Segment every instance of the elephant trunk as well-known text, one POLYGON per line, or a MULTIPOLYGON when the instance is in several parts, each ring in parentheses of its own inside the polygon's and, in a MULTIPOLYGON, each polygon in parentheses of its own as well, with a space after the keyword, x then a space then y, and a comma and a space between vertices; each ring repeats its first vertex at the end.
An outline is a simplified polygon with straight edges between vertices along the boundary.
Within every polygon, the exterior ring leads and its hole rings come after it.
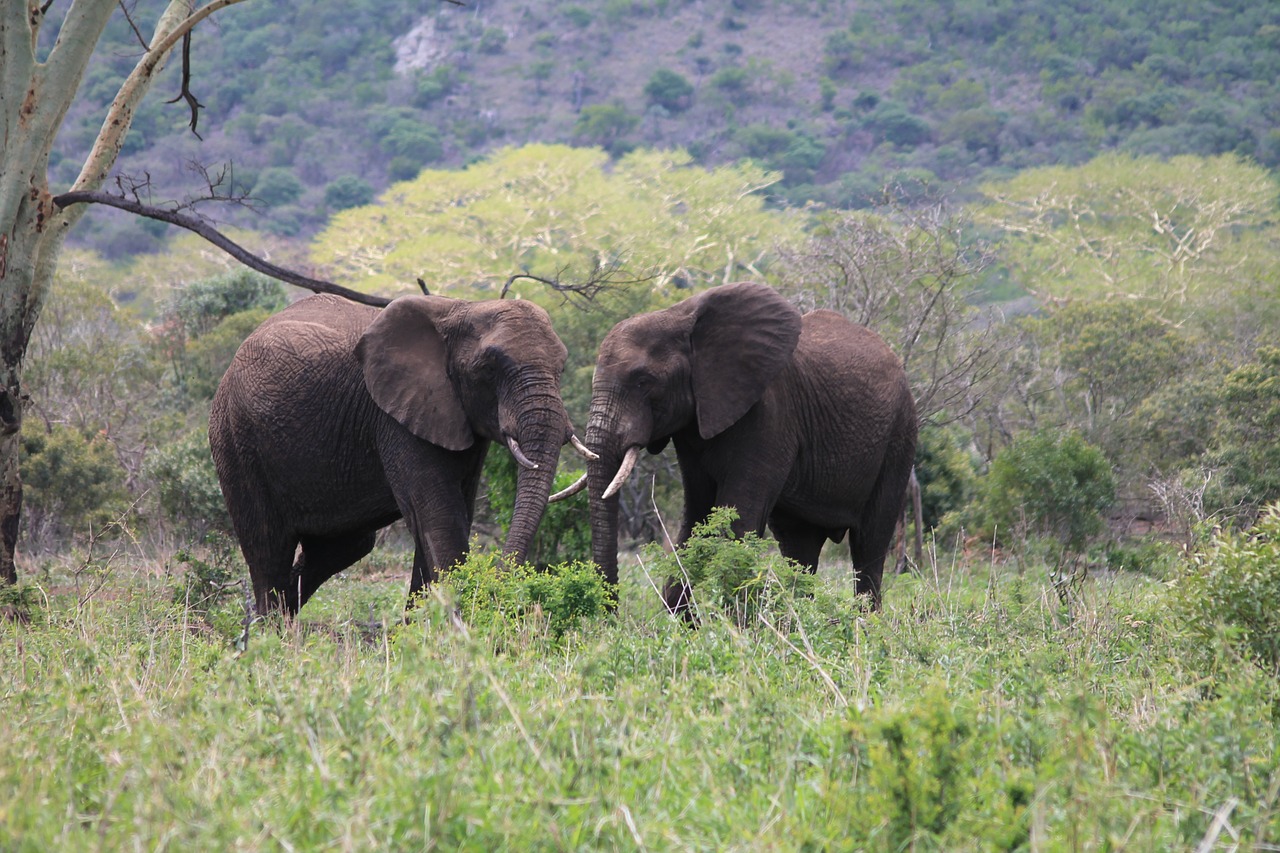
POLYGON ((630 447, 621 434, 619 410, 610 400, 597 397, 593 402, 588 423, 586 438, 587 446, 601 458, 588 464, 588 482, 593 560, 609 583, 618 583, 618 543, 619 497, 615 489, 609 497, 604 497, 618 473, 630 447))
POLYGON ((509 417, 500 417, 505 444, 516 456, 519 463, 513 512, 503 552, 521 562, 526 560, 534 537, 545 510, 555 477, 560 450, 570 431, 569 422, 558 393, 540 388, 519 394, 519 404, 512 407, 509 417))

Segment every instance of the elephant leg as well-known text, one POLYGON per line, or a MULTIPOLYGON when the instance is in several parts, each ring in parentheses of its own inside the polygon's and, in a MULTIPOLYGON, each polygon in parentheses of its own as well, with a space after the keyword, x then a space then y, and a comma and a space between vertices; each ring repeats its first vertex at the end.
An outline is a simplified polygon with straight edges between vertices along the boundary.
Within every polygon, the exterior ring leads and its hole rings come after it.
POLYGON ((861 514, 859 524, 850 530, 850 552, 856 579, 857 593, 870 596, 874 608, 879 609, 881 601, 881 584, 885 559, 891 547, 900 516, 910 470, 909 464, 903 468, 883 469, 861 514))
MULTIPOLYGON (((699 459, 678 455, 684 490, 684 508, 681 526, 675 546, 681 546, 687 543, 695 526, 707 518, 715 504, 716 494, 716 484, 701 467, 699 459)), ((662 590, 662 598, 670 613, 690 616, 689 607, 692 597, 691 587, 683 577, 672 576, 665 579, 662 590)))
POLYGON ((818 527, 802 520, 776 511, 769 519, 769 527, 783 556, 806 568, 811 574, 816 572, 822 548, 829 537, 827 529, 818 527))
POLYGON ((302 551, 293 567, 294 589, 289 591, 298 598, 298 608, 306 603, 320 585, 334 575, 348 568, 371 552, 376 540, 376 531, 335 536, 301 536, 302 551))

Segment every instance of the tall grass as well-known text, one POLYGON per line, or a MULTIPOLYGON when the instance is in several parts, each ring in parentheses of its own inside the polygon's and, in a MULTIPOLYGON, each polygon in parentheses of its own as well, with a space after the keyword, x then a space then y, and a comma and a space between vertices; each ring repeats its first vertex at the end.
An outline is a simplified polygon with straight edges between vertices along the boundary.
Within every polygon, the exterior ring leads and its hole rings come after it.
POLYGON ((192 608, 151 573, 118 571, 86 601, 68 591, 35 596, 31 623, 0 625, 0 849, 344 850, 357 849, 1070 850, 1273 849, 1280 834, 1276 683, 1225 646, 1188 638, 1169 616, 1164 583, 1124 573, 1091 580, 1065 606, 1044 574, 1005 572, 997 565, 932 563, 924 576, 900 576, 888 586, 883 613, 866 613, 843 573, 823 574, 812 597, 782 600, 744 624, 706 612, 697 630, 667 615, 638 568, 623 586, 618 614, 560 634, 538 610, 479 628, 460 623, 444 589, 402 620, 403 584, 346 577, 328 583, 296 623, 255 625, 243 653, 235 650, 236 619, 192 608))

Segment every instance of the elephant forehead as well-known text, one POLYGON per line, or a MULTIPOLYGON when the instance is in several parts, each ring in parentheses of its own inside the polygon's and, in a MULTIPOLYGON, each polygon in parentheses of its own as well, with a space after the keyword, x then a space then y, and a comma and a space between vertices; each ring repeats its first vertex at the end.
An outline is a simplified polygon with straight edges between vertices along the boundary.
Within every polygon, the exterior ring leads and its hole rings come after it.
POLYGON ((495 305, 479 312, 473 327, 479 334, 479 343, 482 348, 494 348, 505 353, 519 363, 544 365, 553 369, 562 368, 567 358, 567 349, 554 331, 545 310, 531 303, 513 302, 506 305, 495 305))

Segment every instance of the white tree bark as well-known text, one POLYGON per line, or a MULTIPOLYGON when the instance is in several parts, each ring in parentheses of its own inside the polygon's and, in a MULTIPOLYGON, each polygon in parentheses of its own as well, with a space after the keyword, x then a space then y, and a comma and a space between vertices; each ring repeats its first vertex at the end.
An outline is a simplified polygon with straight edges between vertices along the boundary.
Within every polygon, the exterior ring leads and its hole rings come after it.
MULTIPOLYGON (((64 15, 55 45, 41 62, 36 49, 46 10, 39 0, 7 0, 0 9, 0 169, 0 583, 16 581, 15 553, 21 506, 21 484, 18 467, 23 400, 21 373, 27 345, 52 281, 65 235, 83 214, 83 204, 60 209, 52 203, 47 176, 49 156, 57 134, 78 91, 87 65, 112 14, 120 8, 117 0, 74 0, 64 15)), ((98 190, 114 166, 136 110, 182 36, 211 13, 243 0, 214 0, 196 9, 196 0, 171 0, 156 22, 149 46, 121 87, 106 114, 101 130, 72 190, 98 190)))

